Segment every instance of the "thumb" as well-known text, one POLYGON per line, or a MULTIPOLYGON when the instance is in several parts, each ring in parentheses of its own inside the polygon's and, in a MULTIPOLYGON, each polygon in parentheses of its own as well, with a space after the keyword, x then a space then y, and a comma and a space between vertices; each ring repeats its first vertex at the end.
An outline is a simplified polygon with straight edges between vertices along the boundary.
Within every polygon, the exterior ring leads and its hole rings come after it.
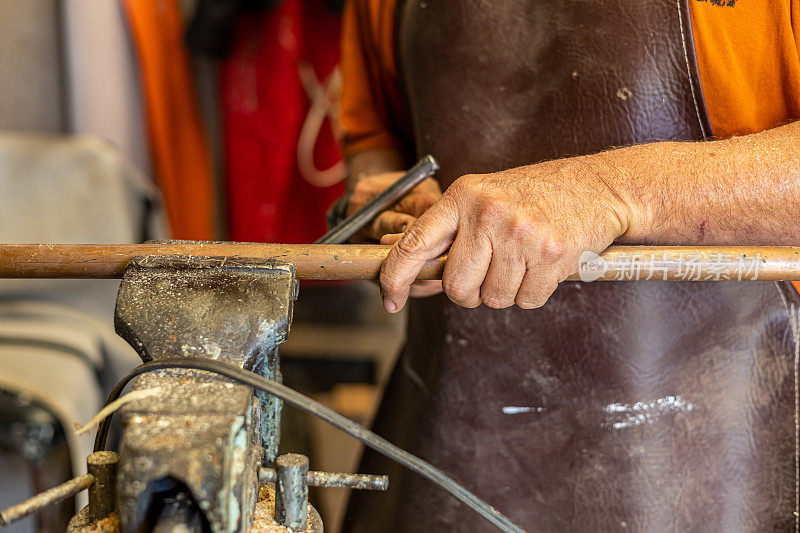
POLYGON ((456 203, 450 196, 445 195, 416 221, 395 244, 383 264, 380 275, 380 281, 385 309, 390 312, 396 312, 403 308, 408 298, 411 285, 426 262, 444 253, 454 240, 459 224, 459 215, 456 203))

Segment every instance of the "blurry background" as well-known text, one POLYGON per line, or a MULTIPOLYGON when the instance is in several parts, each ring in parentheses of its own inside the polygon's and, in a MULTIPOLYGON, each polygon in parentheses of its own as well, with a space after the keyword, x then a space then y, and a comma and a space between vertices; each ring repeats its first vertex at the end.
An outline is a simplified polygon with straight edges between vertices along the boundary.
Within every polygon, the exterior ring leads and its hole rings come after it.
MULTIPOLYGON (((0 0, 0 242, 137 242, 162 238, 297 243, 312 242, 325 232, 325 211, 342 192, 343 166, 337 144, 339 29, 342 1, 329 0, 0 0)), ((138 363, 138 357, 113 332, 112 320, 117 281, 46 280, 0 283, 0 508, 83 472, 90 441, 75 438, 72 426, 89 420, 121 373, 138 363)), ((305 283, 302 287, 289 340, 282 348, 282 368, 286 384, 309 394, 362 423, 368 424, 402 339, 403 317, 384 314, 372 283, 305 283)), ((282 427, 282 449, 308 454, 314 470, 355 471, 360 448, 349 438, 287 406, 282 427)), ((328 489, 311 494, 328 531, 337 532, 347 494, 344 489, 328 489)), ((6 531, 64 531, 60 521, 74 512, 73 503, 21 522, 6 531)))

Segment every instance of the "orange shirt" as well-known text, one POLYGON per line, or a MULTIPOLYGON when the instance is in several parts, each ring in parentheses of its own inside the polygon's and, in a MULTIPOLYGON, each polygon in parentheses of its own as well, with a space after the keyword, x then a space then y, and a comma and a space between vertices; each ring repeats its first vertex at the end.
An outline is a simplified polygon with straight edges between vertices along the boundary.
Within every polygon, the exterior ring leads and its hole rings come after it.
POLYGON ((406 125, 396 124, 408 117, 400 91, 394 52, 394 40, 396 0, 347 0, 342 23, 341 65, 343 80, 340 119, 344 134, 343 149, 346 156, 364 150, 376 148, 394 148, 402 150, 401 141, 398 135, 406 125))
MULTIPOLYGON (((800 118, 800 0, 690 0, 691 18, 702 89, 714 136, 720 138, 757 132, 800 118)), ((341 118, 345 134, 345 153, 350 154, 367 149, 388 147, 401 148, 401 134, 407 134, 406 113, 399 91, 394 51, 394 25, 396 0, 349 0, 344 17, 342 53, 343 88, 341 118)))

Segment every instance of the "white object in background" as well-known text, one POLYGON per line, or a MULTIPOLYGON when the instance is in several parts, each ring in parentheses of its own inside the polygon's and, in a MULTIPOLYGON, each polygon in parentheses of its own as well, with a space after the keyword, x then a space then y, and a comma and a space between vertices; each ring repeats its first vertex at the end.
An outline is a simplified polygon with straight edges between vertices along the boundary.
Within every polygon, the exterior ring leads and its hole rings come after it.
POLYGON ((106 140, 118 148, 133 164, 147 175, 151 175, 151 160, 138 64, 121 2, 89 0, 61 0, 64 25, 64 48, 69 132, 80 135, 89 134, 106 140))
MULTIPOLYGON (((148 199, 156 209, 160 209, 160 196, 156 186, 107 143, 92 137, 52 137, 6 133, 0 133, 0 242, 24 243, 47 242, 86 243, 135 243, 141 238, 144 203, 148 199)), ((160 228, 151 228, 151 232, 161 236, 166 233, 162 223, 160 228)), ((157 222, 160 217, 152 217, 151 222, 157 222)))

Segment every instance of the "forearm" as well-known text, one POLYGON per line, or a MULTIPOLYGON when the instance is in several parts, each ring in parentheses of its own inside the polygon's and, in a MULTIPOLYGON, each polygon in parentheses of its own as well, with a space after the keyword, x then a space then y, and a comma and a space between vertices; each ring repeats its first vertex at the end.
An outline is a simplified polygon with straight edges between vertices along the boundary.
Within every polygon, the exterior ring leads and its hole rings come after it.
POLYGON ((379 174, 404 170, 407 165, 400 153, 396 150, 389 148, 381 148, 379 149, 366 150, 354 154, 347 159, 347 169, 346 186, 348 190, 352 191, 355 186, 355 184, 367 177, 379 174))
POLYGON ((617 241, 630 243, 719 245, 726 244, 797 244, 800 240, 800 226, 797 215, 800 208, 800 121, 757 134, 710 142, 665 142, 634 146, 600 154, 601 164, 608 167, 617 193, 630 207, 630 218, 627 230, 617 241))
POLYGON ((700 143, 661 142, 609 151, 593 155, 550 161, 488 174, 462 176, 406 231, 385 260, 380 276, 385 308, 392 313, 404 306, 410 286, 425 262, 449 249, 442 280, 445 293, 457 304, 472 308, 482 303, 498 309, 515 304, 526 309, 542 306, 561 281, 577 270, 581 255, 587 251, 600 252, 614 242, 671 244, 795 244, 800 242, 800 226, 794 219, 800 205, 800 122, 759 134, 734 139, 700 143))

